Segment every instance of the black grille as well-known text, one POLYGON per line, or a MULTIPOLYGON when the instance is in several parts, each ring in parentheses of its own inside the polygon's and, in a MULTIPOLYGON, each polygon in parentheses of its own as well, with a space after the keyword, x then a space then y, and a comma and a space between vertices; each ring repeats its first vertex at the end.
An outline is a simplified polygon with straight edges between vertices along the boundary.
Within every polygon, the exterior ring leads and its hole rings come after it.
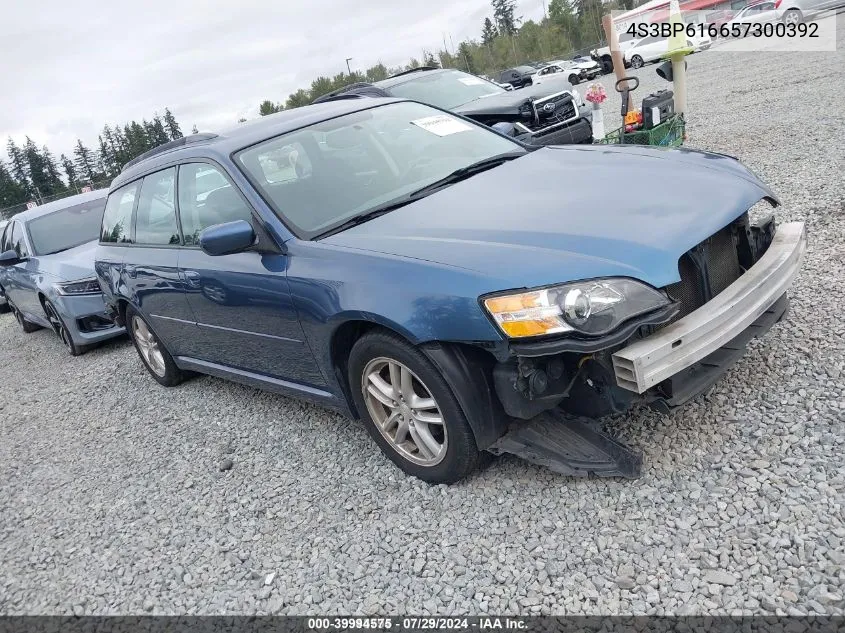
POLYGON ((667 291, 671 297, 680 303, 680 311, 676 319, 687 315, 703 305, 707 301, 721 292, 737 279, 741 273, 737 249, 734 239, 732 227, 728 226, 718 232, 695 247, 681 257, 678 264, 681 281, 666 287, 667 291), (703 282, 697 261, 702 263, 708 284, 703 282), (707 296, 706 285, 709 285, 710 297, 707 296))
POLYGON ((571 97, 568 93, 563 93, 534 103, 539 121, 533 120, 525 123, 526 127, 535 132, 535 136, 540 136, 553 132, 553 127, 566 122, 576 116, 576 109, 571 97), (554 104, 555 108, 551 113, 544 109, 547 104, 554 104))

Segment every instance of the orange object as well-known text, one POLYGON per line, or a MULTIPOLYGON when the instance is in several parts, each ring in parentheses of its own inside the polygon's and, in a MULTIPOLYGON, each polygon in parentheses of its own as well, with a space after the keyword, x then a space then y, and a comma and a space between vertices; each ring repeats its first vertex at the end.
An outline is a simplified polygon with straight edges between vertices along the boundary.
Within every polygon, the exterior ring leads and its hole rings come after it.
POLYGON ((630 132, 641 128, 643 123, 643 115, 641 110, 628 111, 624 119, 625 132, 630 132))

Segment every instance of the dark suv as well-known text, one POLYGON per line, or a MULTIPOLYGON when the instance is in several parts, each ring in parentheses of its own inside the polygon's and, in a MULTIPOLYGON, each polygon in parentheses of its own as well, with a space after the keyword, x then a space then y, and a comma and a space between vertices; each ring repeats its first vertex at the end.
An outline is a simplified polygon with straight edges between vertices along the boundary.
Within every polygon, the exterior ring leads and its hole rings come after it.
POLYGON ((542 85, 531 85, 518 91, 509 91, 490 81, 458 70, 420 67, 372 84, 359 83, 344 87, 315 100, 315 104, 344 95, 357 94, 373 97, 397 97, 414 100, 452 111, 497 129, 524 142, 534 145, 547 145, 592 143, 591 109, 585 106, 580 95, 563 76, 546 78, 542 85))

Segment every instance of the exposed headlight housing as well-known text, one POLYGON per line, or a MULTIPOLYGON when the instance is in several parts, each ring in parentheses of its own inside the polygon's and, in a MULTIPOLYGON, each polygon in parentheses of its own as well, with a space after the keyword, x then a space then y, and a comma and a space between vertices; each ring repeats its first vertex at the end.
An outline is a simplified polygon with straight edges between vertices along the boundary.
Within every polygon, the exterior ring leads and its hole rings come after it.
POLYGON ((96 294, 101 294, 102 291, 97 278, 91 278, 76 281, 59 283, 54 286, 57 292, 62 295, 70 296, 96 294))
POLYGON ((659 291, 643 283, 628 278, 609 278, 565 284, 534 290, 485 298, 483 304, 498 326, 510 338, 532 337, 570 332, 592 335, 602 335, 610 332, 629 319, 669 305, 670 300, 659 291))

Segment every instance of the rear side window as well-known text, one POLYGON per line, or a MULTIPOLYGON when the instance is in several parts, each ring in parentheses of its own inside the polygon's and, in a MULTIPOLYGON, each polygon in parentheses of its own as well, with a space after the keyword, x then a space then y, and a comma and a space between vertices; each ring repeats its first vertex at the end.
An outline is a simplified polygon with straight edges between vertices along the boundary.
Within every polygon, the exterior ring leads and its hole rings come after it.
POLYGON ((225 175, 218 169, 207 163, 188 163, 180 166, 178 179, 179 211, 185 245, 199 245, 199 233, 209 226, 239 220, 251 221, 251 209, 225 175))
POLYGON ((135 182, 113 192, 109 196, 104 213, 100 241, 106 243, 131 243, 131 222, 135 201, 140 183, 135 182))
POLYGON ((135 243, 149 245, 178 245, 180 241, 176 218, 175 199, 175 190, 176 168, 172 168, 151 174, 145 177, 141 186, 135 221, 135 243))

